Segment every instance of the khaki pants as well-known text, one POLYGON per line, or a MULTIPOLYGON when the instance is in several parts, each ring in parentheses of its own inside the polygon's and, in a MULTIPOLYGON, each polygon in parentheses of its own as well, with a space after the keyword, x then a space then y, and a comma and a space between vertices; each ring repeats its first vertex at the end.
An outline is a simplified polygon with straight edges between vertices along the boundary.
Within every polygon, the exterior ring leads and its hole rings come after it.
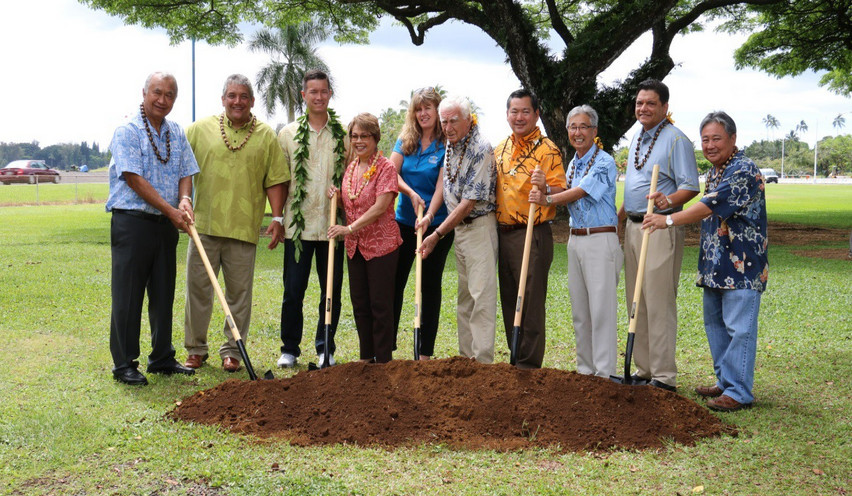
POLYGON ((458 224, 455 229, 455 249, 458 278, 458 296, 457 319, 459 351, 462 356, 474 358, 481 363, 493 363, 496 326, 497 277, 496 272, 498 241, 496 227, 496 216, 491 213, 474 219, 470 224, 458 224))
POLYGON ((606 378, 615 373, 617 350, 617 290, 619 275, 623 261, 623 254, 616 233, 601 233, 583 236, 571 236, 567 245, 569 287, 577 354, 577 371, 582 374, 595 375, 606 378))
MULTIPOLYGON (((683 226, 653 231, 649 238, 641 300, 636 312, 636 325, 633 357, 636 365, 638 376, 648 379, 655 379, 670 386, 676 386, 677 368, 675 358, 677 330, 677 307, 676 300, 681 268, 685 233, 683 226)), ((625 278, 628 313, 633 300, 642 241, 641 223, 627 220, 625 235, 625 278)))
MULTIPOLYGON (((246 342, 250 323, 253 285, 253 276, 257 246, 254 244, 234 239, 200 234, 200 239, 214 272, 218 275, 220 266, 223 272, 225 297, 243 341, 246 342)), ((187 252, 187 277, 185 319, 185 347, 190 355, 205 355, 208 351, 207 337, 213 305, 219 305, 212 285, 194 242, 190 240, 187 252)), ((219 347, 219 353, 222 359, 229 357, 240 360, 241 355, 228 325, 225 321, 223 328, 225 342, 219 347)))

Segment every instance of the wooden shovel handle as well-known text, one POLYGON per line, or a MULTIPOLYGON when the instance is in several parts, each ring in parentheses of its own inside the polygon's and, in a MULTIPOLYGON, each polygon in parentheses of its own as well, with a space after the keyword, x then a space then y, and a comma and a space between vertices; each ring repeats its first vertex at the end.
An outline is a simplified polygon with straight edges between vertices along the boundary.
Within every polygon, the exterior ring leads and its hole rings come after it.
MULTIPOLYGON (((327 266, 325 304, 325 325, 331 325, 332 321, 332 302, 333 288, 334 264, 335 238, 328 239, 328 247, 327 266)), ((336 192, 331 199, 329 214, 329 226, 335 225, 337 217, 337 201, 338 195, 336 192)))
POLYGON ((227 303, 216 275, 212 268, 208 257, 193 222, 193 224, 189 224, 190 234, 192 238, 204 265, 212 285, 225 315, 225 319, 228 324, 235 341, 241 341, 241 335, 236 325, 229 307, 227 303))
MULTIPOLYGON (((422 253, 419 251, 423 241, 423 232, 425 228, 420 228, 416 234, 416 243, 417 249, 415 263, 415 305, 414 328, 420 328, 421 322, 421 314, 422 268, 422 253)), ((423 205, 419 204, 417 208, 417 221, 418 225, 422 221, 423 215, 423 205)))
MULTIPOLYGON (((634 288, 634 294, 629 316, 630 319, 628 333, 635 333, 636 323, 636 313, 641 300, 642 290, 650 233, 650 229, 644 229, 638 264, 636 280, 634 288)), ((656 163, 653 167, 649 195, 653 195, 656 192, 660 165, 656 163)), ((654 200, 649 197, 645 214, 652 214, 654 211, 654 200)))
MULTIPOLYGON (((519 285, 513 326, 518 327, 521 325, 523 304, 528 272, 529 262, 534 225, 534 219, 537 206, 535 203, 530 203, 524 245, 519 285)), ((538 187, 534 184, 531 189, 538 192, 538 187)), ((540 170, 540 165, 536 165, 536 170, 540 170)))

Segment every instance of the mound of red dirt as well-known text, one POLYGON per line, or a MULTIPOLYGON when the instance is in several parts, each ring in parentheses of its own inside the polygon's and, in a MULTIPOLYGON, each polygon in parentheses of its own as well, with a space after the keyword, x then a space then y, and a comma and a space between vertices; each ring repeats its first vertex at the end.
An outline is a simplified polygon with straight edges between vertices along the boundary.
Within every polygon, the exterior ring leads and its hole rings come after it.
POLYGON ((348 363, 317 371, 301 372, 288 379, 249 381, 229 380, 214 388, 194 394, 166 415, 171 419, 219 425, 234 432, 265 437, 281 437, 296 445, 333 444, 337 443, 390 447, 426 443, 443 444, 454 448, 508 450, 545 446, 560 450, 656 449, 669 442, 692 445, 700 438, 734 432, 703 407, 682 396, 649 386, 624 386, 608 380, 555 369, 521 370, 507 364, 485 365, 459 357, 444 360, 420 361, 397 360, 387 364, 348 363))

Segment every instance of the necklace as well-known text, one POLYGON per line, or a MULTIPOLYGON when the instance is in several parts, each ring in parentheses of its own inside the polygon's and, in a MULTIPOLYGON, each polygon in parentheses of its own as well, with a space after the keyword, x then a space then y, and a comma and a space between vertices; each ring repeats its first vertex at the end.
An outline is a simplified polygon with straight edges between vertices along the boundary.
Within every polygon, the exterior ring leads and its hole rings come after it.
POLYGON ((448 141, 446 148, 446 156, 445 158, 448 171, 447 179, 451 185, 455 183, 460 173, 462 166, 462 162, 465 156, 468 146, 473 139, 472 134, 475 126, 472 126, 470 131, 464 144, 461 152, 458 156, 458 162, 454 173, 452 172, 451 163, 452 159, 455 158, 454 148, 448 141))
POLYGON ((709 194, 711 191, 715 190, 721 180, 723 174, 727 167, 738 152, 738 148, 734 147, 732 154, 727 159, 720 167, 714 167, 708 172, 707 179, 705 186, 705 195, 709 194))
POLYGON ((353 194, 353 182, 355 179, 355 167, 360 163, 360 159, 357 158, 350 163, 348 172, 349 176, 349 180, 347 190, 348 196, 350 200, 354 200, 358 198, 363 191, 364 187, 368 184, 370 180, 376 172, 377 168, 376 166, 379 155, 378 151, 371 159, 367 170, 362 174, 363 182, 359 180, 359 184, 356 186, 353 194))
MULTIPOLYGON (((310 128, 306 113, 297 119, 298 126, 293 140, 298 144, 293 156, 295 160, 293 166, 289 209, 292 214, 292 220, 290 226, 292 230, 292 240, 295 250, 294 254, 296 262, 300 261, 301 247, 301 234, 305 227, 305 219, 301 208, 306 195, 305 186, 309 178, 307 164, 310 154, 310 128)), ((336 114, 332 109, 328 109, 328 125, 335 141, 333 152, 335 156, 332 183, 334 185, 341 184, 345 166, 345 139, 346 133, 336 114)), ((316 154, 326 150, 315 150, 316 154)))
MULTIPOLYGON (((528 159, 534 156, 535 152, 542 142, 544 138, 540 137, 536 139, 534 144, 526 154, 518 159, 517 163, 514 167, 507 171, 503 170, 503 159, 507 146, 502 149, 498 161, 498 168, 502 174, 514 177, 517 173, 519 168, 524 165, 524 162, 528 159)), ((506 141, 507 145, 511 140, 511 135, 506 141)))
POLYGON ((143 104, 140 104, 140 109, 142 118, 149 142, 151 145, 157 159, 160 163, 165 164, 170 160, 170 129, 167 128, 165 133, 166 141, 166 158, 161 157, 161 156, 153 138, 148 122, 147 116, 143 104))
POLYGON ((641 135, 637 142, 635 152, 634 168, 638 171, 642 169, 648 160, 655 143, 664 127, 665 127, 671 122, 667 119, 664 119, 662 123, 658 128, 653 137, 648 149, 645 154, 641 162, 639 162, 639 154, 642 141, 643 141, 641 135))
POLYGON ((240 145, 235 147, 229 141, 226 135, 225 130, 224 123, 225 113, 223 112, 219 118, 219 126, 222 138, 224 142, 228 149, 234 152, 240 150, 246 145, 255 129, 257 121, 256 117, 252 116, 251 122, 251 126, 246 136, 240 145))
MULTIPOLYGON (((595 151, 591 158, 587 167, 583 175, 584 178, 589 172, 594 164, 597 155, 600 149, 599 147, 595 147, 595 151)), ((572 186, 573 179, 576 171, 577 166, 575 161, 571 170, 567 183, 567 187, 570 189, 572 186)))

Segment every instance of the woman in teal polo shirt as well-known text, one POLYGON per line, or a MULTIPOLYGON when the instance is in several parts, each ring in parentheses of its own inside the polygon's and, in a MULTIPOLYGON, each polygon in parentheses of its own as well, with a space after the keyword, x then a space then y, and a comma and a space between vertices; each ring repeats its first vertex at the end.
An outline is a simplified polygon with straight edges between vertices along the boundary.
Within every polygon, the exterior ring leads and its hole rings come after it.
MULTIPOLYGON (((438 116, 438 106, 442 98, 432 87, 416 90, 412 96, 404 125, 390 158, 397 168, 399 190, 402 194, 398 202, 395 217, 400 229, 403 242, 401 246, 395 284, 395 337, 398 332, 404 292, 415 257, 416 241, 416 229, 425 226, 424 238, 435 230, 448 215, 443 200, 443 167, 445 151, 444 139, 438 116), (422 225, 417 225, 416 207, 423 204, 424 210, 422 225)), ((429 257, 423 260, 421 318, 421 346, 419 352, 421 359, 429 359, 434 353, 434 345, 437 334, 442 294, 442 277, 446 259, 453 242, 452 231, 439 241, 429 257)))

